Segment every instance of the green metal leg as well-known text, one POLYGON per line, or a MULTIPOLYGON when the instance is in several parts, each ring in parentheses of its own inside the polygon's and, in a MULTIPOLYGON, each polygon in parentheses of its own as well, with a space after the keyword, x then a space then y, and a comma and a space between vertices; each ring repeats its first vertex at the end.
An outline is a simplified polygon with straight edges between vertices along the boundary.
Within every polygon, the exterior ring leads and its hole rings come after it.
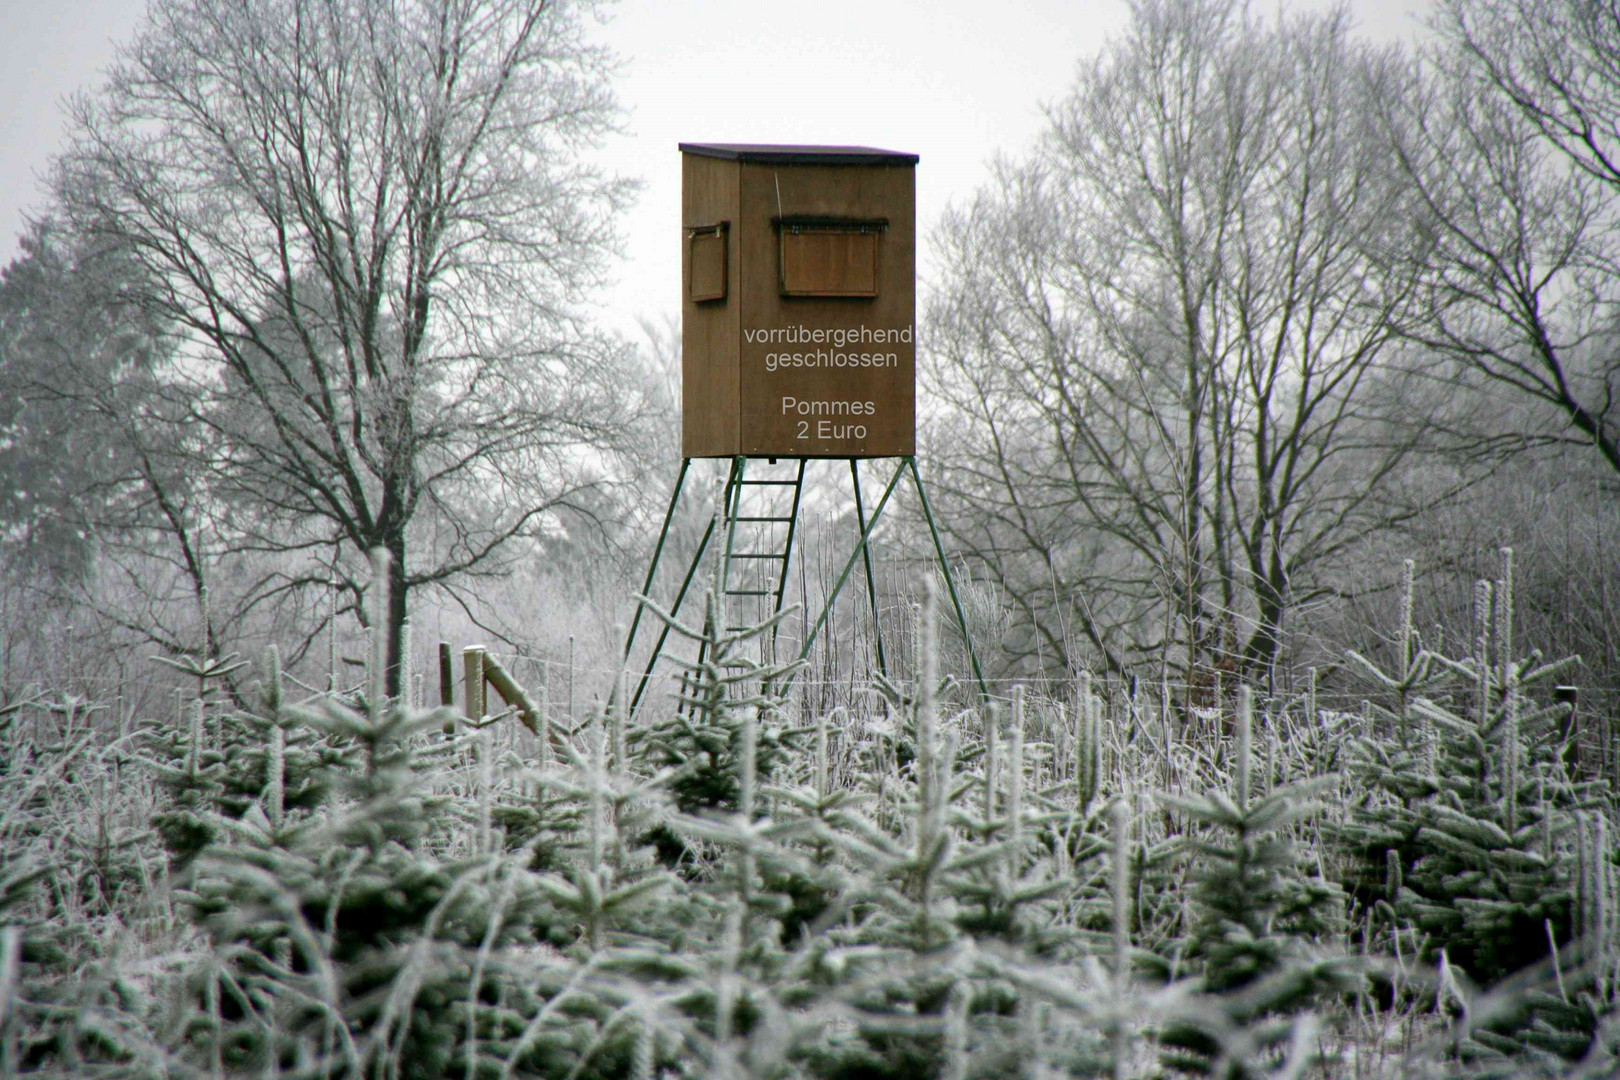
MULTIPOLYGON (((715 520, 712 516, 691 560, 682 583, 670 610, 671 616, 677 616, 715 531, 715 520)), ((671 631, 667 623, 662 628, 640 678, 627 715, 633 718, 635 711, 643 697, 650 680, 651 674, 671 631)))
MULTIPOLYGON (((808 657, 816 639, 825 624, 835 602, 878 522, 906 467, 903 460, 887 485, 870 519, 863 528, 855 551, 851 553, 831 592, 825 601, 821 612, 802 645, 798 659, 802 661, 808 657)), ((797 675, 795 670, 776 690, 777 696, 784 696, 797 675)))
MULTIPOLYGON (((729 566, 733 549, 737 519, 741 508, 742 488, 747 459, 740 455, 733 458, 722 502, 726 534, 722 551, 715 597, 720 623, 715 629, 717 633, 727 633, 726 624, 729 620, 729 601, 727 597, 729 586, 729 566)), ((707 641, 700 641, 697 662, 700 666, 706 658, 707 641)))
MULTIPOLYGON (((792 549, 797 530, 797 521, 801 505, 803 482, 807 460, 801 457, 798 461, 797 474, 781 566, 772 614, 776 615, 781 613, 790 570, 792 549)), ((774 661, 779 626, 773 626, 771 633, 771 655, 774 661)))
MULTIPOLYGON (((863 560, 869 602, 871 606, 879 671, 886 673, 886 660, 879 623, 875 583, 869 541, 904 472, 910 471, 982 699, 989 701, 988 688, 954 580, 914 456, 903 457, 868 519, 864 515, 864 501, 860 486, 857 459, 849 458, 860 537, 801 647, 798 659, 807 659, 857 561, 863 560)), ((720 589, 726 590, 746 457, 733 458, 722 499, 720 527, 726 529, 720 567, 720 589)), ((644 597, 649 595, 691 461, 684 458, 643 590, 644 597)), ((718 520, 711 517, 669 611, 677 616, 714 534, 718 520)), ((781 610, 800 502, 805 463, 801 458, 782 573, 775 596, 776 612, 781 610)), ((631 717, 642 700, 670 632, 669 625, 663 626, 642 673, 628 711, 631 717)), ((630 655, 645 604, 639 602, 625 644, 625 659, 630 655)), ((769 689, 784 697, 796 677, 790 674, 780 686, 769 689)))
POLYGON ((990 698, 982 671, 948 563, 916 464, 914 457, 905 457, 902 469, 909 466, 919 498, 920 504, 931 535, 939 562, 956 615, 958 619, 974 673, 983 701, 988 702, 990 698))
MULTIPOLYGON (((677 505, 692 459, 683 458, 666 513, 663 524, 642 589, 642 597, 649 597, 663 550, 669 534, 677 505)), ((645 600, 638 600, 624 647, 624 657, 627 661, 631 653, 645 605, 645 600)))
MULTIPOLYGON (((718 590, 721 597, 725 596, 730 586, 729 569, 735 542, 736 524, 742 508, 743 483, 747 465, 746 456, 733 457, 732 470, 728 480, 727 497, 724 501, 726 508, 726 538, 719 575, 718 590)), ((724 633, 727 628, 723 625, 716 629, 724 633)))
MULTIPOLYGON (((880 674, 887 674, 885 655, 881 632, 873 569, 869 545, 862 544, 861 548, 864 564, 867 591, 872 618, 877 663, 880 674)), ((850 457, 849 461, 858 523, 864 536, 866 528, 858 470, 858 459, 850 457)))

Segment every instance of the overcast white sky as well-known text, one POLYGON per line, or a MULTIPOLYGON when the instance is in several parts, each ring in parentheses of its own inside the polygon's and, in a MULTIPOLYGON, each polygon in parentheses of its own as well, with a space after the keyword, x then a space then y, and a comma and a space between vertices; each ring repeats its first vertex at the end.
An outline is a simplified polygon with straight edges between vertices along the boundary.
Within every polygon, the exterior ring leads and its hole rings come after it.
MULTIPOLYGON (((997 151, 1017 152, 1034 138, 1042 123, 1041 105, 1065 93, 1079 58, 1093 54, 1127 19, 1124 0, 824 0, 815 4, 749 0, 624 0, 609 7, 599 35, 624 61, 616 90, 626 110, 625 133, 602 151, 608 168, 645 181, 639 203, 622 224, 625 258, 616 268, 616 283, 599 301, 612 324, 632 332, 639 317, 659 318, 678 311, 679 141, 862 144, 917 153, 919 225, 924 234, 948 201, 965 199, 985 177, 985 165, 997 151)), ((44 204, 39 182, 62 135, 62 99, 78 89, 94 87, 117 42, 130 36, 144 10, 146 0, 0 0, 0 265, 14 257, 25 214, 44 204)), ((1351 0, 1352 13, 1365 31, 1381 40, 1413 36, 1425 0, 1351 0)), ((1325 7, 1330 0, 1295 0, 1294 10, 1325 7)))

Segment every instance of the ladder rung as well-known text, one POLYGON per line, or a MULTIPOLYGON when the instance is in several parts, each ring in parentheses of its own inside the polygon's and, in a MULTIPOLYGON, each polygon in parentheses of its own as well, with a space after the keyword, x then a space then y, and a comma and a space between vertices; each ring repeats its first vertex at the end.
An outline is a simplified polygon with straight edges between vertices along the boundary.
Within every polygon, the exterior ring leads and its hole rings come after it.
POLYGON ((732 596, 767 596, 774 595, 774 591, 770 590, 726 590, 725 595, 732 596))
POLYGON ((739 482, 745 486, 797 486, 798 480, 780 479, 746 479, 739 482))
POLYGON ((792 517, 773 517, 751 516, 738 516, 731 520, 738 522, 765 522, 788 523, 794 520, 792 517))
POLYGON ((773 553, 732 553, 729 558, 736 559, 752 559, 781 560, 786 555, 773 553))

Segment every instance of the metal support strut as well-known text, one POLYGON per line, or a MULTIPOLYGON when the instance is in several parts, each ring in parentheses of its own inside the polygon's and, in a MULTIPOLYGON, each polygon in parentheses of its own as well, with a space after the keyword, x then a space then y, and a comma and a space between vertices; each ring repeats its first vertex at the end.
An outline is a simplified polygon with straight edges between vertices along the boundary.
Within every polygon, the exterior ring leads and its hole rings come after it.
MULTIPOLYGON (((887 674, 869 542, 902 476, 909 470, 968 655, 981 698, 989 701, 988 689, 927 495, 913 456, 903 456, 873 509, 870 519, 865 516, 857 458, 849 458, 859 537, 802 644, 798 659, 807 659, 858 559, 864 563, 868 602, 872 610, 875 647, 879 670, 887 674)), ((725 530, 720 587, 727 590, 737 521, 742 520, 741 500, 747 457, 733 457, 722 499, 722 512, 711 519, 699 542, 669 611, 677 617, 718 523, 725 530)), ((684 459, 624 647, 625 661, 631 656, 642 613, 650 594, 691 460, 684 459)), ((795 481, 753 481, 794 486, 791 512, 786 519, 768 518, 759 520, 785 521, 788 526, 784 550, 780 553, 781 567, 774 592, 774 613, 779 613, 785 596, 792 545, 796 534, 806 460, 800 457, 795 481)), ((639 680, 628 710, 632 717, 643 698, 671 629, 666 623, 661 630, 639 680)), ((795 678, 790 674, 781 684, 770 689, 784 697, 795 678)))

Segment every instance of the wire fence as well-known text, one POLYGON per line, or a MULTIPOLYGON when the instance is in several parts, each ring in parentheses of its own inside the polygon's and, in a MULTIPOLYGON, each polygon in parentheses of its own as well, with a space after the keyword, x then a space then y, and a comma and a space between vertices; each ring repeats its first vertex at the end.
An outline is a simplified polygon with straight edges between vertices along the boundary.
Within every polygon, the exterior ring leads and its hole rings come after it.
MULTIPOLYGON (((1077 672, 1062 676, 986 676, 982 683, 992 700, 1008 703, 1018 687, 1024 688, 1033 709, 1072 714, 1082 694, 1097 695, 1114 738, 1128 741, 1140 738, 1215 739, 1229 726, 1237 688, 1214 680, 1186 680, 1162 671, 1127 679, 1077 672)), ((141 721, 183 720, 187 704, 198 696, 198 681, 157 664, 95 663, 82 653, 60 666, 60 677, 0 688, 0 707, 32 700, 37 706, 28 722, 38 731, 61 725, 69 710, 76 710, 74 722, 97 727, 108 740, 126 737, 141 721)), ((645 660, 616 665, 574 650, 493 650, 489 651, 529 696, 548 726, 567 732, 577 731, 602 710, 621 677, 638 686, 645 660)), ((817 653, 795 678, 786 704, 797 717, 812 718, 839 709, 856 723, 886 713, 887 706, 872 684, 879 667, 861 640, 845 639, 836 658, 817 653)), ((1305 717, 1351 717, 1368 726, 1391 723, 1376 707, 1393 705, 1382 689, 1339 682, 1317 686, 1308 672, 1281 691, 1256 695, 1259 722, 1292 729, 1305 717)), ((1586 775, 1606 777, 1620 788, 1620 689, 1579 685, 1565 736, 1575 765, 1586 775)), ((437 642, 415 641, 409 650, 404 692, 411 706, 430 707, 442 702, 437 642)), ((365 684, 361 667, 340 661, 333 669, 288 676, 290 694, 359 693, 365 684)), ((642 713, 649 718, 674 709, 677 662, 657 664, 642 693, 642 713)), ((979 686, 962 654, 954 662, 956 687, 945 698, 964 710, 977 703, 979 686)), ((891 636, 889 674, 911 676, 905 665, 915 649, 903 630, 891 636)), ((253 707, 255 668, 250 662, 236 674, 238 704, 253 707)), ((449 643, 454 660, 450 701, 462 704, 460 644, 449 643)), ((1468 707, 1473 690, 1459 683, 1448 691, 1452 707, 1468 707)))
MULTIPOLYGON (((1128 742, 1140 738, 1192 740, 1215 738, 1230 732, 1238 685, 1172 679, 1162 673, 1158 679, 1105 678, 1081 671, 1066 678, 986 677, 983 681, 992 701, 1005 707, 1022 687, 1032 710, 1073 714, 1084 695, 1094 695, 1101 701, 1104 719, 1114 738, 1128 742)), ((627 679, 633 691, 642 675, 639 669, 491 650, 492 655, 528 690, 549 723, 574 732, 603 709, 618 680, 627 679)), ((1257 718, 1262 727, 1291 728, 1306 720, 1349 718, 1368 728, 1394 728, 1387 694, 1317 686, 1309 674, 1295 690, 1256 696, 1257 718)), ((1573 764, 1586 775, 1607 777, 1620 788, 1620 690, 1580 688, 1564 733, 1573 764)), ((887 712, 886 700, 874 686, 871 672, 823 677, 811 672, 796 676, 787 697, 787 707, 805 719, 839 710, 855 720, 887 712)), ((660 665, 646 681, 642 709, 645 714, 673 711, 680 687, 673 663, 660 665)), ((968 673, 959 673, 948 699, 965 709, 979 702, 978 684, 968 673)), ((412 701, 420 707, 439 703, 439 691, 424 671, 416 674, 412 701)), ((1435 697, 1454 708, 1477 707, 1472 688, 1459 686, 1435 697)), ((1551 689, 1539 696, 1553 700, 1551 689)))

